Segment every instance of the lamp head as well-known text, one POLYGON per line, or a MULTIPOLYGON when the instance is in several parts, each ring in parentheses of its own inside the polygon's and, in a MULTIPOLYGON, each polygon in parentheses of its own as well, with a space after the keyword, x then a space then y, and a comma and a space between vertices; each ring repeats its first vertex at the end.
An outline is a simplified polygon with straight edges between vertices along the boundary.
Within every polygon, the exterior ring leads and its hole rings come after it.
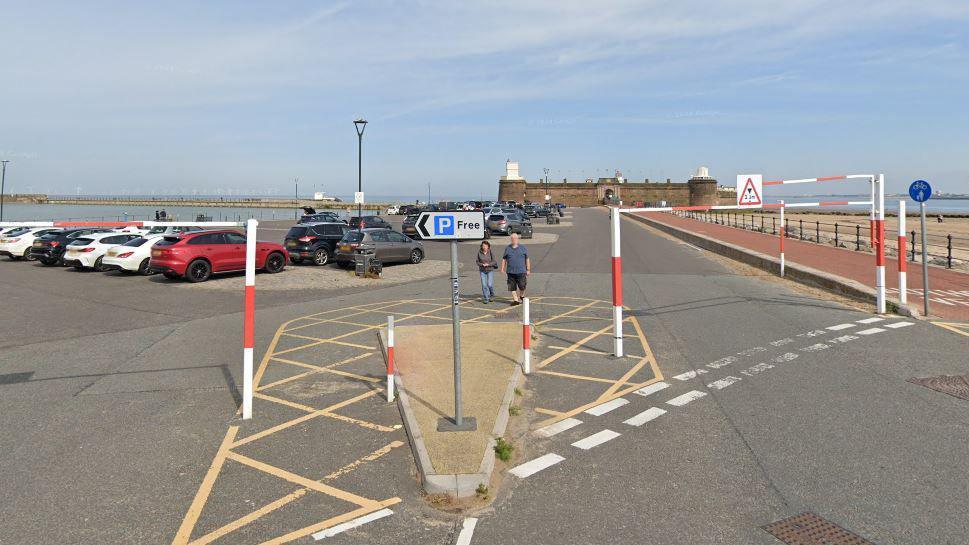
POLYGON ((368 122, 365 119, 361 118, 353 122, 355 126, 358 136, 362 136, 363 133, 368 122))

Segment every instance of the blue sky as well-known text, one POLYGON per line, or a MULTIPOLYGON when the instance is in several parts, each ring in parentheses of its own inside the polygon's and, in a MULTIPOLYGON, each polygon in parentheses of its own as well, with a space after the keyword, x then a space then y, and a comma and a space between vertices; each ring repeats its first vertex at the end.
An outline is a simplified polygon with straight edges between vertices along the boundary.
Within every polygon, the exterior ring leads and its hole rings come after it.
POLYGON ((536 1, 455 2, 429 0, 412 2, 17 2, 4 5, 0 73, 0 153, 10 161, 7 191, 69 193, 214 193, 221 191, 290 195, 296 176, 307 194, 314 186, 340 196, 356 190, 356 139, 351 120, 364 115, 370 122, 364 137, 364 184, 368 195, 424 195, 430 182, 434 197, 493 197, 506 159, 519 160, 525 177, 536 179, 547 166, 553 179, 596 177, 620 168, 627 177, 684 180, 696 166, 705 165, 723 183, 731 183, 737 173, 763 173, 767 178, 806 177, 854 172, 884 172, 893 192, 917 178, 929 179, 938 190, 969 192, 969 1, 892 1, 536 1))

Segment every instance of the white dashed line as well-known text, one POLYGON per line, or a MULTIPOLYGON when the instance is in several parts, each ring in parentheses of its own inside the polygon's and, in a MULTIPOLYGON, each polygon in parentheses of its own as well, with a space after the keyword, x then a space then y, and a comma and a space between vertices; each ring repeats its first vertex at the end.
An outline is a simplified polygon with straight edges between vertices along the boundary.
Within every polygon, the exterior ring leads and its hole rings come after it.
POLYGON ((832 326, 827 327, 826 329, 834 331, 837 331, 853 327, 855 327, 855 324, 851 323, 842 323, 844 324, 840 324, 832 326))
POLYGON ((873 318, 861 319, 863 320, 858 320, 857 323, 864 324, 869 324, 879 322, 884 320, 883 318, 877 317, 871 317, 873 318))
POLYGON ((466 517, 463 522, 462 529, 454 545, 470 545, 471 541, 478 519, 473 517, 466 517))
POLYGON ((596 416, 600 416, 620 407, 629 403, 629 401, 624 398, 618 398, 596 406, 586 410, 586 413, 596 416))
POLYGON ((538 429, 534 431, 535 435, 543 437, 550 437, 579 425, 582 424, 582 421, 574 418, 568 418, 538 429))
POLYGON ((914 325, 914 323, 912 322, 894 322, 896 323, 886 324, 885 327, 886 327, 895 329, 914 325))
POLYGON ((572 446, 584 450, 588 450, 620 436, 620 433, 606 429, 573 443, 572 446))
POLYGON ((320 540, 334 536, 346 531, 356 528, 372 521, 392 515, 393 511, 385 508, 352 520, 321 531, 311 535, 316 540, 320 540))
POLYGON ((698 374, 704 374, 708 372, 707 370, 703 369, 692 370, 672 377, 677 380, 684 381, 691 379, 696 378, 698 374))
POLYGON ((856 333, 860 335, 870 335, 886 331, 887 330, 880 328, 877 327, 868 329, 864 330, 858 331, 856 333))
POLYGON ((638 427, 667 413, 667 411, 656 407, 652 407, 624 421, 625 424, 638 427))
POLYGON ((526 478, 553 465, 565 460, 565 458, 559 455, 553 453, 549 453, 540 457, 512 468, 509 473, 520 478, 526 478))
POLYGON ((634 393, 641 396, 648 396, 654 393, 662 390, 670 386, 665 382, 658 382, 635 391, 634 393))
POLYGON ((741 380, 739 377, 729 376, 722 379, 713 382, 706 385, 711 388, 719 390, 731 385, 741 380))
POLYGON ((682 406, 687 404, 694 400, 698 399, 707 395, 705 392, 697 391, 696 390, 683 394, 667 401, 666 403, 675 406, 682 406))

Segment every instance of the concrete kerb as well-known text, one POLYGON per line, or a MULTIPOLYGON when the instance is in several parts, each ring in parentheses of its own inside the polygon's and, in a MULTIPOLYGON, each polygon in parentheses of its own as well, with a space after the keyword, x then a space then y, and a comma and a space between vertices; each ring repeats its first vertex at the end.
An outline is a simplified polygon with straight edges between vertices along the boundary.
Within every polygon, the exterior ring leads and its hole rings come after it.
MULTIPOLYGON (((399 374, 395 374, 396 400, 419 472, 424 490, 429 494, 449 494, 458 498, 469 497, 476 494, 477 487, 481 484, 489 485, 494 468, 496 439, 504 434, 509 420, 509 408, 515 397, 515 390, 523 377, 520 360, 510 379, 498 411, 499 411, 477 473, 463 474, 440 474, 435 472, 429 453, 424 442, 423 436, 404 384, 399 374)), ((387 358, 386 343, 386 331, 378 330, 377 335, 378 343, 385 362, 387 358)))
MULTIPOLYGON (((699 234, 690 232, 643 216, 628 214, 628 218, 650 226, 698 247, 755 267, 773 274, 780 274, 780 262, 778 258, 764 254, 699 234)), ((878 300, 876 290, 853 280, 806 266, 792 263, 789 259, 785 265, 785 278, 803 284, 824 289, 874 306, 878 300)), ((903 305, 896 299, 890 299, 888 310, 907 317, 920 318, 919 313, 910 305, 903 305)))

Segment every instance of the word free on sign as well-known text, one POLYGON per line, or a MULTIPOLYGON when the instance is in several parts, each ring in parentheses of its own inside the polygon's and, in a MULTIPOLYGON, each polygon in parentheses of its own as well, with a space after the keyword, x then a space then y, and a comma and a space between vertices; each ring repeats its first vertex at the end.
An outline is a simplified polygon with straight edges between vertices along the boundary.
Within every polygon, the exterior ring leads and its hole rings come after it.
POLYGON ((432 240, 476 240, 483 239, 485 234, 484 213, 480 212, 422 212, 417 221, 416 226, 422 238, 432 240))

